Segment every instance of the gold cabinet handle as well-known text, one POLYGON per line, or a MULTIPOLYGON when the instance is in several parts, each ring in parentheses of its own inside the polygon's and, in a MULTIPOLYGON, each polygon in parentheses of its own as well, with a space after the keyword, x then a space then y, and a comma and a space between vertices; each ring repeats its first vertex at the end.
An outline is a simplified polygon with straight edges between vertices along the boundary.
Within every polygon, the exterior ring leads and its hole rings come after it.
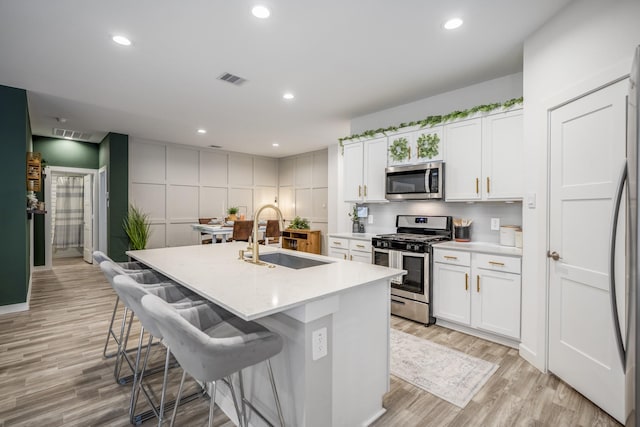
POLYGON ((364 185, 364 197, 367 197, 367 185, 364 185))
POLYGON ((490 193, 490 177, 487 177, 486 180, 487 193, 490 193))
POLYGON ((488 261, 489 264, 496 266, 504 266, 505 264, 501 262, 492 261, 488 261))
POLYGON ((477 275, 477 291, 479 294, 480 290, 480 277, 481 276, 477 275))
POLYGON ((468 281, 469 277, 468 273, 465 273, 465 291, 468 291, 469 286, 469 282, 468 281))
POLYGON ((343 254, 344 261, 345 260, 347 259, 347 255, 345 254, 343 254))
POLYGON ((332 243, 335 245, 341 245, 341 242, 335 241, 332 243))
POLYGON ((353 260, 353 256, 351 255, 350 254, 349 260, 353 261, 351 260, 353 260))
POLYGON ((357 244, 356 247, 361 248, 365 248, 365 246, 360 244, 357 244))
POLYGON ((447 259, 452 260, 456 260, 459 259, 455 256, 446 256, 445 254, 444 258, 447 259))
POLYGON ((362 187, 360 184, 358 187, 358 196, 361 197, 362 197, 362 187))
POLYGON ((479 194, 479 178, 476 178, 476 194, 479 194))
POLYGON ((411 160, 411 147, 408 147, 408 153, 409 157, 408 160, 411 160))

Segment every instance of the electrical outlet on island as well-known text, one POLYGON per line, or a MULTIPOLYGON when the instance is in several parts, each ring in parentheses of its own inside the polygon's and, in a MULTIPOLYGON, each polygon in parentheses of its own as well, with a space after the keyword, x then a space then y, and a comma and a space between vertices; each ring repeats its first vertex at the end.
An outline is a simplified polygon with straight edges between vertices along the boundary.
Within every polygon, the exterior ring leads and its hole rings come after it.
POLYGON ((312 332, 312 360, 315 361, 327 355, 327 346, 328 348, 327 339, 327 329, 328 328, 324 327, 319 329, 312 332))

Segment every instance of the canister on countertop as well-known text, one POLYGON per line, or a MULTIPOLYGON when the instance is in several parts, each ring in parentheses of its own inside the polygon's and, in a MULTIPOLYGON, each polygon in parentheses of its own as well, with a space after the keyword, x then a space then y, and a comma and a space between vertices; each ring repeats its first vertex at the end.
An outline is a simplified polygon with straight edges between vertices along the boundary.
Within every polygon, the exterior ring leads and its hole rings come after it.
POLYGON ((523 233, 521 229, 517 229, 519 230, 515 231, 515 247, 518 248, 522 248, 523 246, 523 233))
POLYGON ((500 226, 500 245, 507 246, 515 246, 515 232, 521 228, 515 225, 500 226))

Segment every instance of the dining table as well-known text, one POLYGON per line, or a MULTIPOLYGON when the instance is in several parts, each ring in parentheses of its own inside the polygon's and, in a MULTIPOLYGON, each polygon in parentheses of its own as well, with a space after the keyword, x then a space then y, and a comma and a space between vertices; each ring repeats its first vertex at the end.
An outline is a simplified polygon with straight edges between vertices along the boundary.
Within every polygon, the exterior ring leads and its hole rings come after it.
MULTIPOLYGON (((217 237, 221 237, 221 242, 227 242, 233 233, 233 225, 217 224, 191 224, 192 229, 199 232, 208 234, 212 235, 212 243, 217 243, 217 237)), ((259 225, 258 231, 262 238, 266 230, 266 225, 259 225)))

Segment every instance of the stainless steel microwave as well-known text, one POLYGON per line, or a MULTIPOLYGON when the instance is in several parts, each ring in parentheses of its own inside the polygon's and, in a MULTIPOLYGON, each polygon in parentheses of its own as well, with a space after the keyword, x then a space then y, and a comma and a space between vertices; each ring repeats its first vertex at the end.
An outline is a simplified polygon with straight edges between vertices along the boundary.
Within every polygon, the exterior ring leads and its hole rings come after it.
POLYGON ((390 167, 386 167, 386 199, 391 200, 411 200, 442 199, 444 196, 444 162, 432 162, 417 165, 390 167))

